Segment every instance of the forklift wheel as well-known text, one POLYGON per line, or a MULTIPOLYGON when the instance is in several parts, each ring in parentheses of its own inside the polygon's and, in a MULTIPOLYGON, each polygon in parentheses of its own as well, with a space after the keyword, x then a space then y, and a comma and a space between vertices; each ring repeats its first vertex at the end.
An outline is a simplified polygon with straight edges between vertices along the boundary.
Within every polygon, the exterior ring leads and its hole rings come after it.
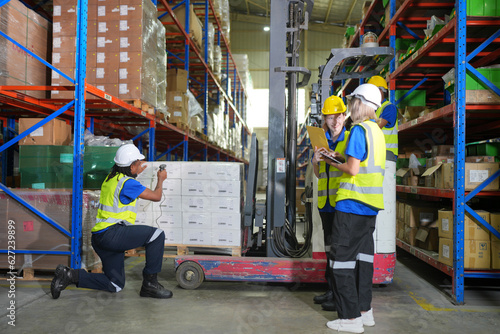
POLYGON ((191 261, 185 261, 179 265, 176 271, 176 279, 179 285, 184 289, 193 290, 199 287, 202 283, 204 279, 204 273, 202 267, 198 263, 191 261))

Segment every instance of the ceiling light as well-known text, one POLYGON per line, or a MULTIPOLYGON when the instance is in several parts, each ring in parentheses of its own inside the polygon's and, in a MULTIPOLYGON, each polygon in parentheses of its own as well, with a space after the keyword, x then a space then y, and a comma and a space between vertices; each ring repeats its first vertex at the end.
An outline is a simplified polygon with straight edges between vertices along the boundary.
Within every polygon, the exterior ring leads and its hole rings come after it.
POLYGON ((270 31, 270 27, 268 26, 266 26, 262 29, 267 32, 270 31))

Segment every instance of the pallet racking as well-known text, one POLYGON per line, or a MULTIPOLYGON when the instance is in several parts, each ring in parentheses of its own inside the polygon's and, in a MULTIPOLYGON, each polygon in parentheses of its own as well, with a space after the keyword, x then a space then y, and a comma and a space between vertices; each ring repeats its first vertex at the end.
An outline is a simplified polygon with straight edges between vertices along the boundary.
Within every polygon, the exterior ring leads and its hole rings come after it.
MULTIPOLYGON (((40 61, 53 71, 64 77, 70 82, 72 86, 0 86, 0 100, 1 104, 0 119, 3 125, 4 140, 0 145, 2 156, 2 177, 0 189, 42 219, 69 238, 71 242, 71 251, 61 251, 17 249, 16 254, 49 254, 70 256, 70 267, 81 268, 81 255, 84 133, 85 129, 96 134, 109 135, 134 140, 141 149, 144 135, 149 134, 147 160, 154 161, 166 156, 167 160, 176 159, 187 161, 195 159, 203 161, 235 161, 249 163, 243 158, 239 158, 235 153, 217 146, 206 139, 206 122, 204 126, 204 137, 200 138, 186 128, 180 128, 161 120, 147 107, 143 108, 141 104, 130 104, 91 85, 86 82, 87 14, 88 0, 78 0, 76 32, 76 65, 75 78, 71 78, 1 31, 0 38, 4 38, 24 52, 40 61), (32 132, 55 118, 60 118, 73 125, 74 131, 72 207, 71 230, 66 229, 15 194, 8 186, 6 181, 8 171, 12 171, 12 150, 17 142, 32 132), (57 91, 75 91, 75 99, 41 99, 30 96, 29 91, 57 91), (22 133, 16 134, 15 123, 20 118, 34 115, 45 116, 40 122, 22 133), (146 129, 135 136, 128 131, 128 127, 138 127, 146 129)), ((184 68, 191 71, 192 82, 197 82, 197 74, 205 77, 200 89, 191 86, 191 91, 198 92, 204 99, 204 111, 206 117, 209 91, 214 91, 218 99, 224 99, 225 111, 231 118, 232 124, 241 123, 242 148, 241 157, 245 156, 246 137, 250 132, 243 118, 247 96, 231 54, 228 40, 221 31, 221 27, 215 14, 212 0, 196 2, 197 7, 204 7, 205 26, 211 16, 218 29, 218 42, 223 41, 226 60, 224 68, 227 76, 233 75, 233 94, 227 95, 228 85, 224 87, 209 68, 206 61, 178 20, 174 19, 175 24, 181 32, 181 38, 176 40, 185 45, 184 68), (196 60, 190 62, 190 50, 196 54, 196 60)), ((172 9, 165 0, 161 0, 161 7, 172 15, 172 9)), ((185 0, 177 4, 189 7, 191 1, 185 0)), ((208 40, 207 28, 204 32, 204 41, 208 40)), ((189 11, 186 11, 186 22, 189 22, 189 11)), ((0 250, 0 254, 7 254, 9 250, 0 250)))
MULTIPOLYGON (((422 145, 439 144, 436 131, 454 145, 454 189, 440 189, 397 185, 397 194, 413 194, 422 199, 436 200, 440 198, 447 198, 453 201, 454 228, 453 249, 453 266, 448 266, 437 261, 436 257, 431 254, 398 239, 396 245, 451 276, 453 282, 452 299, 459 304, 464 304, 464 278, 480 278, 499 279, 500 274, 499 270, 464 270, 464 219, 466 211, 491 232, 491 238, 500 238, 500 233, 471 209, 468 202, 476 196, 485 200, 500 196, 499 191, 481 191, 486 185, 499 176, 500 172, 495 173, 473 191, 464 191, 466 142, 489 139, 497 136, 500 103, 489 104, 484 102, 470 102, 466 97, 466 73, 470 73, 497 95, 500 95, 500 89, 478 72, 476 67, 491 65, 498 59, 500 39, 500 17, 482 16, 472 16, 474 9, 466 7, 482 6, 482 2, 441 0, 437 1, 415 0, 398 1, 400 7, 396 8, 396 0, 374 0, 349 46, 358 46, 365 31, 375 31, 379 37, 379 44, 396 48, 396 38, 416 41, 421 40, 421 47, 408 57, 405 62, 396 67, 396 60, 392 60, 388 73, 388 80, 390 84, 390 101, 396 105, 415 90, 424 90, 427 95, 426 105, 435 107, 434 111, 403 124, 399 125, 399 148, 419 143, 422 145), (446 15, 451 15, 454 7, 456 13, 445 26, 431 37, 425 40, 424 31, 432 14, 442 18, 446 15), (455 68, 455 81, 454 102, 444 88, 442 78, 451 68, 455 68), (395 100, 395 89, 409 91, 402 98, 395 100)), ((343 82, 339 90, 344 91, 351 87, 349 82, 343 82)))

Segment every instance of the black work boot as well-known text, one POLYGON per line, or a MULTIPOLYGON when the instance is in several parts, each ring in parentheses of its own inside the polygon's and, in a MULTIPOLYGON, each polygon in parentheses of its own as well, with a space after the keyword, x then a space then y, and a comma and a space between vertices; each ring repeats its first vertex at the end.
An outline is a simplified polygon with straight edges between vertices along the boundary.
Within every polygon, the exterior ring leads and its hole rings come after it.
POLYGON ((313 300, 315 304, 322 304, 329 301, 333 300, 333 292, 330 290, 325 293, 325 294, 317 296, 314 297, 313 300))
POLYGON ((54 278, 51 283, 51 292, 53 299, 59 298, 61 291, 65 289, 69 284, 78 284, 78 271, 70 268, 61 264, 56 267, 54 278))
POLYGON ((321 304, 323 310, 328 311, 337 311, 335 302, 332 298, 332 300, 325 302, 321 304))
POLYGON ((174 294, 169 290, 165 289, 157 280, 157 274, 143 274, 143 281, 140 293, 140 297, 147 297, 164 299, 171 298, 174 294))

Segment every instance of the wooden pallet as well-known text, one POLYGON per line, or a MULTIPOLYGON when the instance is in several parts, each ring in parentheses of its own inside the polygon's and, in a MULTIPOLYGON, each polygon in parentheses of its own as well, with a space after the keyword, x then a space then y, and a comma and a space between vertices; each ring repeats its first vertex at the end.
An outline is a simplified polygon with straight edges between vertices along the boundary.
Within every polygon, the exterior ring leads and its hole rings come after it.
MULTIPOLYGON (((230 256, 241 256, 241 247, 237 246, 218 246, 206 245, 208 246, 200 245, 165 245, 165 251, 163 257, 166 258, 174 258, 179 255, 189 255, 190 253, 194 254, 194 251, 200 252, 204 249, 211 252, 216 252, 218 251, 226 253, 231 253, 230 256)), ((132 249, 125 252, 125 256, 130 257, 145 257, 145 252, 144 247, 139 247, 141 248, 132 249)))
POLYGON ((189 130, 189 126, 187 124, 180 122, 170 122, 168 123, 182 130, 187 131, 189 130))
POLYGON ((146 103, 138 99, 125 99, 124 101, 129 104, 141 110, 153 115, 155 114, 155 108, 146 103))

